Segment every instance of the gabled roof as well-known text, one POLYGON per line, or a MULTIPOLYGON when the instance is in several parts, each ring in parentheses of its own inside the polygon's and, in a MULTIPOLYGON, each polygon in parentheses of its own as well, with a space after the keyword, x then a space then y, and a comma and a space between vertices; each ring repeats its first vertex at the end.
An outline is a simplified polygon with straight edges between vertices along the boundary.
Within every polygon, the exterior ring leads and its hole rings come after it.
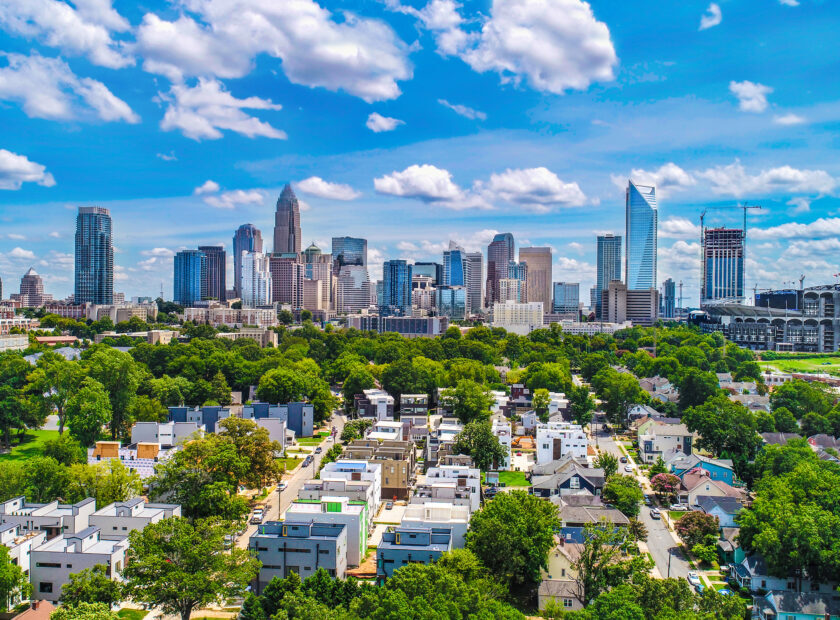
POLYGON ((605 507, 583 506, 579 507, 575 506, 566 506, 560 508, 560 519, 567 524, 577 524, 598 523, 602 518, 616 525, 625 525, 629 524, 629 519, 617 509, 605 507))
POLYGON ((717 507, 725 514, 736 515, 744 507, 736 498, 728 496, 721 497, 713 496, 698 496, 696 502, 705 513, 709 513, 717 507))
POLYGON ((710 483, 714 485, 728 496, 736 498, 741 498, 742 492, 735 488, 720 480, 712 479, 705 470, 696 468, 685 473, 682 479, 682 487, 689 492, 702 484, 710 483))
POLYGON ((531 470, 532 477, 550 475, 566 470, 575 465, 585 465, 584 461, 578 461, 573 457, 568 455, 561 458, 549 462, 542 465, 535 465, 531 470))
POLYGON ((692 469, 702 463, 712 465, 731 470, 733 469, 733 462, 729 459, 716 459, 697 454, 687 455, 689 456, 676 454, 673 458, 668 461, 668 464, 681 471, 692 469))
POLYGON ((762 602, 763 609, 771 608, 777 615, 786 614, 806 614, 815 616, 840 615, 840 601, 834 595, 815 592, 793 592, 773 590, 767 593, 762 602))
POLYGON ((532 477, 532 487, 543 489, 554 489, 559 487, 569 479, 576 476, 586 479, 595 487, 602 487, 605 481, 605 477, 603 469, 587 468, 575 464, 558 473, 545 476, 532 477))
POLYGON ((796 433, 765 432, 760 434, 765 444, 779 445, 783 446, 793 439, 801 439, 802 437, 796 433))

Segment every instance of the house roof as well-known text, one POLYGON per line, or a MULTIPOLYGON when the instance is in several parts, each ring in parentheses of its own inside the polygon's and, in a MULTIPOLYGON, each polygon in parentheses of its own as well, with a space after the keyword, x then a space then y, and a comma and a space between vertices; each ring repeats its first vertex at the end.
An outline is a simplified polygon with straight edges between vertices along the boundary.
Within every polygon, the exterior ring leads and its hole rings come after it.
POLYGON ((736 572, 743 577, 751 577, 762 575, 768 575, 767 566, 763 556, 757 553, 754 553, 744 558, 741 563, 735 566, 736 572))
POLYGON ((793 439, 801 439, 802 437, 796 433, 765 432, 760 434, 765 444, 779 445, 783 446, 793 439))
POLYGON ((826 434, 818 434, 808 438, 808 443, 812 446, 823 448, 836 448, 840 447, 840 440, 826 434))
POLYGON ((532 477, 552 475, 565 470, 575 465, 582 466, 586 464, 585 461, 578 461, 569 455, 542 465, 535 465, 531 470, 532 477))
POLYGON ((591 494, 578 494, 574 495, 559 495, 551 497, 549 500, 561 507, 570 506, 578 507, 583 506, 592 506, 597 507, 602 506, 602 502, 600 496, 596 496, 591 494))
POLYGON ((547 489, 553 489, 557 488, 574 476, 578 476, 587 480, 595 487, 601 487, 604 485, 605 477, 603 469, 589 468, 582 467, 575 463, 560 472, 551 475, 543 476, 539 476, 532 478, 532 485, 534 488, 547 489))
POLYGON ((694 468, 683 475, 682 482, 682 487, 689 492, 693 490, 702 484, 709 483, 714 485, 728 496, 736 498, 741 497, 742 492, 735 488, 720 480, 712 479, 705 470, 698 468, 694 468))
POLYGON ((784 613, 799 614, 807 614, 816 616, 835 615, 840 615, 840 601, 832 595, 815 592, 792 592, 771 590, 761 602, 762 610, 770 609, 779 615, 784 613))
POLYGON ((578 593, 577 585, 575 581, 569 580, 562 580, 546 579, 541 582, 538 591, 538 596, 560 598, 575 598, 578 593))
POLYGON ((733 464, 732 460, 726 459, 714 459, 697 454, 687 455, 681 452, 674 455, 675 456, 666 462, 675 469, 682 471, 689 470, 701 463, 717 466, 731 470, 733 469, 733 464))
POLYGON ((717 507, 725 514, 735 515, 744 507, 736 498, 728 496, 721 497, 713 496, 698 496, 696 500, 702 511, 708 514, 717 507))
POLYGON ((560 519, 568 525, 579 524, 596 523, 603 519, 617 525, 624 525, 629 524, 629 519, 617 509, 605 507, 585 506, 565 506, 560 508, 560 519))

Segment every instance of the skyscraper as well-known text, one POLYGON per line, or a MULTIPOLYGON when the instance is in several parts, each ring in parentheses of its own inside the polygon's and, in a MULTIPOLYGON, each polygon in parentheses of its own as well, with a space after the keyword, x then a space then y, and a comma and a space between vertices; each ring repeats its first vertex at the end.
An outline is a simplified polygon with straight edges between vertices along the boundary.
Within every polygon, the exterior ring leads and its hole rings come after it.
POLYGON ((272 300, 272 280, 269 268, 269 260, 267 255, 261 252, 242 252, 242 277, 240 286, 241 292, 241 301, 243 309, 269 305, 272 300))
POLYGON ((35 308, 40 307, 53 300, 52 295, 45 294, 43 279, 31 266, 21 279, 19 293, 10 295, 13 301, 19 301, 22 307, 26 308, 30 307, 35 308))
POLYGON ((657 287, 657 243, 658 213, 655 187, 651 186, 637 185, 630 179, 626 192, 626 232, 625 277, 628 290, 645 290, 657 287))
POLYGON ((303 304, 303 292, 304 266, 299 260, 297 255, 291 253, 283 254, 274 253, 269 256, 269 271, 271 276, 272 288, 271 301, 283 304, 289 304, 295 309, 301 308, 303 304))
POLYGON ((346 265, 341 268, 338 278, 336 289, 336 311, 340 313, 348 313, 353 314, 369 307, 371 302, 371 287, 369 275, 365 266, 359 265, 346 265))
POLYGON ((549 312, 552 306, 552 292, 551 288, 552 280, 552 254, 550 247, 531 247, 519 249, 519 261, 527 263, 527 302, 543 302, 543 312, 549 312))
POLYGON ((263 252, 263 242, 261 233, 256 227, 249 223, 239 227, 235 233, 233 241, 234 281, 233 285, 235 297, 241 298, 242 258, 242 252, 263 252))
POLYGON ((187 307, 193 306, 207 295, 207 272, 208 262, 206 254, 200 250, 184 250, 177 253, 174 258, 173 299, 175 303, 187 307))
POLYGON ((525 303, 528 301, 527 286, 528 265, 523 262, 518 263, 514 260, 510 260, 504 277, 498 281, 499 289, 497 302, 514 301, 520 303, 525 303))
POLYGON ((299 202, 290 185, 286 184, 276 204, 273 253, 299 253, 301 249, 301 234, 299 202))
POLYGON ((674 280, 669 278, 663 282, 662 309, 662 316, 665 318, 676 318, 676 286, 674 280))
POLYGON ((226 300, 226 253, 223 246, 199 246, 198 250, 204 253, 206 257, 206 266, 203 298, 211 299, 222 301, 226 300))
POLYGON ((702 267, 703 275, 701 285, 701 305, 712 301, 726 299, 733 301, 744 301, 744 235, 742 229, 713 228, 705 228, 703 232, 703 260, 702 267))
POLYGON ((487 247, 487 278, 485 290, 485 306, 490 308, 495 301, 499 301, 499 281, 508 277, 508 263, 515 260, 515 247, 513 235, 509 233, 498 233, 487 247))
POLYGON ((468 305, 472 313, 478 312, 482 307, 483 298, 482 294, 483 286, 483 254, 480 252, 469 252, 465 254, 465 261, 468 265, 467 270, 467 277, 466 284, 468 300, 468 305))
POLYGON ((432 280, 431 285, 435 286, 442 283, 442 277, 443 268, 442 264, 433 262, 416 262, 413 266, 413 275, 416 276, 421 275, 430 277, 432 280))
POLYGON ((554 313, 577 314, 579 310, 579 304, 580 300, 579 291, 579 283, 561 282, 555 282, 553 285, 553 306, 552 310, 554 313))
POLYGON ((383 263, 383 282, 382 299, 379 305, 379 316, 411 316, 412 308, 412 266, 404 260, 388 260, 383 263))
POLYGON ((348 237, 332 237, 332 257, 336 264, 335 271, 340 271, 342 267, 346 265, 367 266, 367 239, 348 237))
POLYGON ((436 288, 437 308, 437 313, 441 316, 447 316, 454 320, 462 320, 466 318, 468 311, 466 304, 467 299, 466 288, 462 286, 440 286, 436 288))
POLYGON ((466 271, 469 268, 465 260, 465 251, 453 241, 450 241, 448 250, 443 251, 443 279, 442 284, 446 286, 462 286, 466 287, 467 278, 466 271))
POLYGON ((601 310, 602 294, 612 280, 621 280, 622 237, 619 235, 607 234, 597 236, 596 277, 596 284, 594 290, 595 305, 594 309, 597 317, 601 318, 601 310))
POLYGON ((75 273, 74 300, 76 304, 90 303, 104 305, 113 303, 113 270, 112 221, 108 209, 100 207, 80 207, 78 211, 75 238, 75 273))

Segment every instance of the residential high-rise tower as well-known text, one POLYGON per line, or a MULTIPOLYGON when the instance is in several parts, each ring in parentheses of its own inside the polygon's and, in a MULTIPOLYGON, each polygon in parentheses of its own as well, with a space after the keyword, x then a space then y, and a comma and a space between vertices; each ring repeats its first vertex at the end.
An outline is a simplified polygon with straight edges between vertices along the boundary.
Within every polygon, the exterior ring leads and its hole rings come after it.
POLYGON ((519 261, 527 263, 527 302, 543 302, 543 312, 549 312, 552 306, 552 253, 550 247, 529 247, 519 249, 519 261))
POLYGON ((367 239, 348 237, 332 237, 332 259, 336 263, 334 271, 339 272, 343 266, 348 265, 362 266, 367 267, 367 239))
POLYGON ((198 250, 204 253, 206 258, 206 266, 203 298, 225 301, 226 297, 226 254, 224 246, 199 246, 198 250))
POLYGON ((658 212, 655 187, 636 184, 630 179, 626 192, 626 232, 625 277, 628 290, 646 290, 657 287, 657 244, 658 212))
POLYGON ((184 250, 177 253, 174 258, 173 299, 175 303, 187 307, 193 306, 207 296, 207 270, 208 262, 206 254, 200 250, 184 250))
POLYGON ((104 305, 113 303, 113 282, 114 272, 112 234, 112 221, 108 209, 100 207, 80 207, 78 211, 75 238, 75 273, 74 300, 76 304, 89 303, 104 305))
POLYGON ((594 298, 595 304, 594 309, 597 317, 601 317, 602 294, 612 280, 621 280, 622 269, 621 265, 622 251, 622 239, 620 235, 607 234, 597 236, 596 269, 596 284, 594 288, 594 298))
POLYGON ((251 308, 269 305, 272 301, 272 279, 269 267, 269 256, 261 252, 242 252, 242 278, 240 286, 241 292, 241 302, 243 308, 251 308))
POLYGON ((476 313, 482 308, 483 298, 482 294, 483 286, 483 254, 480 252, 469 252, 465 254, 465 262, 468 266, 466 284, 468 300, 468 305, 471 313, 476 313))
POLYGON ((249 223, 239 227, 235 233, 233 240, 234 286, 233 286, 235 297, 241 298, 242 256, 242 252, 263 252, 263 241, 261 233, 255 226, 249 223))
POLYGON ((508 263, 515 260, 515 247, 513 235, 509 233, 498 233, 487 247, 487 278, 485 290, 485 306, 489 308, 495 302, 500 300, 499 291, 499 281, 508 277, 508 263))
POLYGON ((553 306, 552 310, 554 313, 567 314, 577 314, 579 310, 580 295, 579 294, 579 283, 561 282, 555 282, 553 285, 553 306))
POLYGON ((273 253, 299 253, 301 249, 301 232, 299 202, 290 185, 286 184, 276 204, 273 253))
POLYGON ((735 302, 744 301, 744 231, 740 229, 714 228, 705 228, 703 232, 703 260, 702 267, 703 275, 701 283, 701 304, 724 299, 735 302))
POLYGON ((382 300, 378 303, 380 316, 411 316, 412 306, 412 266, 404 260, 388 260, 383 263, 383 281, 382 300))

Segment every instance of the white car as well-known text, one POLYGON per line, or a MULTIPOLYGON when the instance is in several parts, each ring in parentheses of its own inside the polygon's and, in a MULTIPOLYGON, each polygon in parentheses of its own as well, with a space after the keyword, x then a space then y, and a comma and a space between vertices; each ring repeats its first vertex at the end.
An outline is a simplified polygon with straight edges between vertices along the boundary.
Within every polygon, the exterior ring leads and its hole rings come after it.
POLYGON ((689 572, 687 575, 687 580, 689 584, 696 587, 701 583, 699 576, 696 572, 689 572))
POLYGON ((624 466, 624 471, 629 473, 633 472, 633 468, 630 464, 624 466))
POLYGON ((680 503, 670 504, 669 510, 674 511, 688 511, 689 509, 687 505, 685 504, 680 503))
POLYGON ((287 487, 287 483, 282 481, 278 484, 278 490, 281 491, 285 490, 287 487))

